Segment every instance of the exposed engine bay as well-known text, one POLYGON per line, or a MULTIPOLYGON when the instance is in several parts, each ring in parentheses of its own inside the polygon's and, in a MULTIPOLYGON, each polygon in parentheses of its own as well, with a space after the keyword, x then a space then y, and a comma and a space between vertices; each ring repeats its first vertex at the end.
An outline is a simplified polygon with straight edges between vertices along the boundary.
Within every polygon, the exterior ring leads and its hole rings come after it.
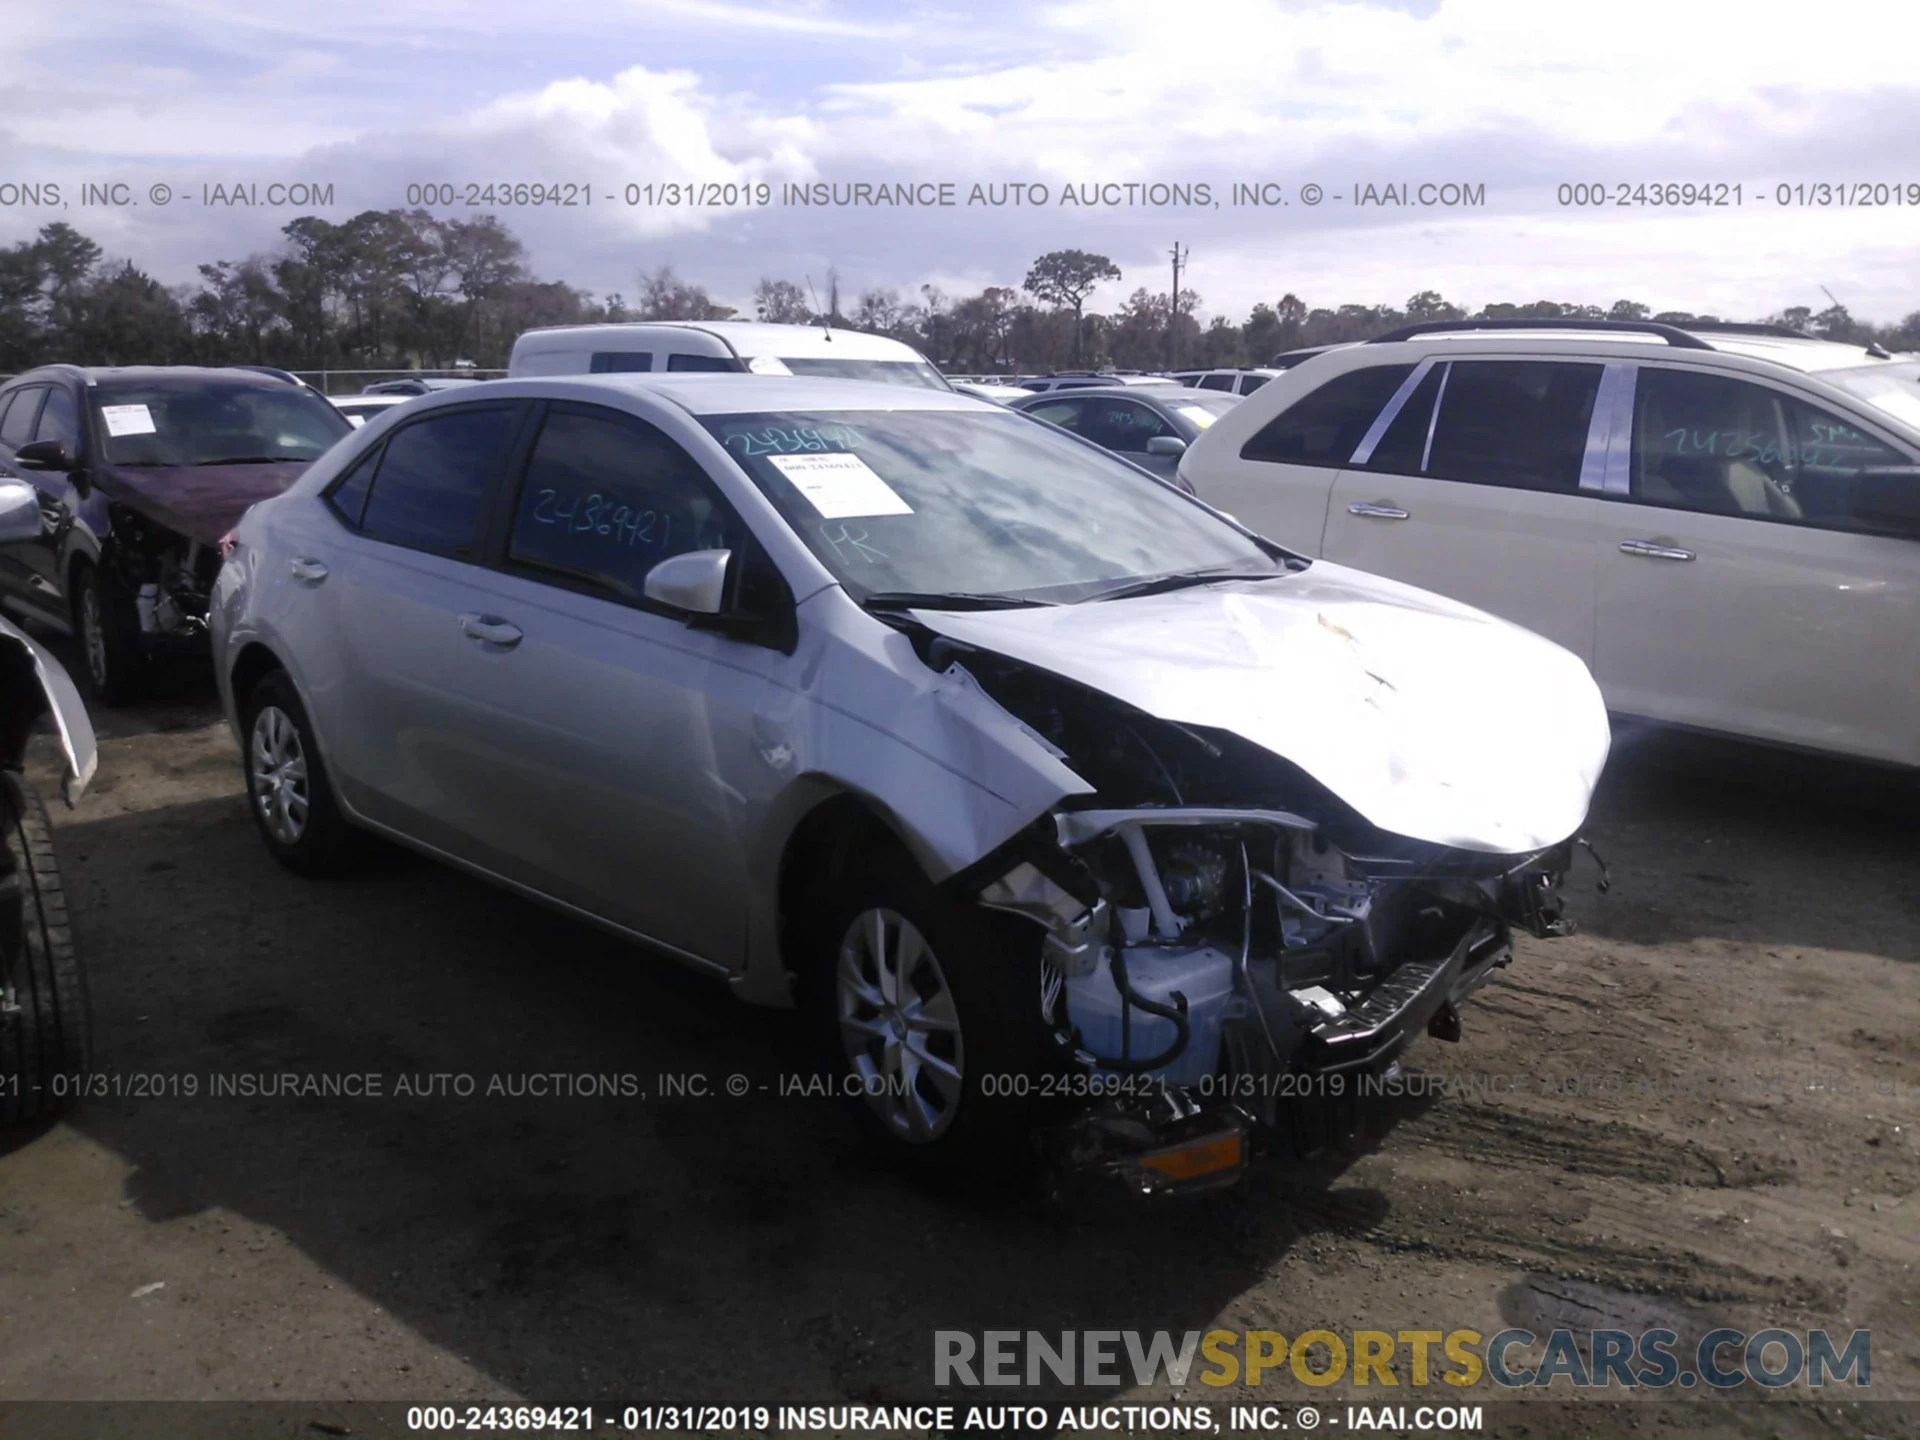
POLYGON ((132 596, 141 634, 153 641, 190 640, 207 634, 209 596, 222 559, 216 547, 185 537, 128 506, 115 503, 110 512, 114 544, 102 560, 125 594, 132 596))
POLYGON ((1096 790, 1067 799, 1020 836, 949 882, 987 907, 1024 916, 1045 928, 1038 1007, 1067 1064, 1094 1080, 1100 1102, 1073 1122, 1066 1140, 1077 1166, 1115 1169, 1148 1188, 1183 1188, 1233 1179, 1250 1141, 1282 1124, 1294 1077, 1381 1075, 1419 1034, 1458 1039, 1461 1002, 1511 960, 1513 928, 1543 937, 1568 933, 1558 890, 1575 842, 1516 856, 1445 847, 1382 832, 1291 763, 1229 733, 1161 721, 1096 691, 1017 661, 935 637, 924 650, 937 669, 957 665, 1096 790))

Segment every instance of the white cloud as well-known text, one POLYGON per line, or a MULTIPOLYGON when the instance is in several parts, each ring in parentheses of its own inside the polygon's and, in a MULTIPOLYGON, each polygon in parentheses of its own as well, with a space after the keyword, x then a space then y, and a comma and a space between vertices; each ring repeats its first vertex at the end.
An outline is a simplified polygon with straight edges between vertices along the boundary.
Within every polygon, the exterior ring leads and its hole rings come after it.
MULTIPOLYGON (((1859 313, 1892 316, 1920 306, 1900 258, 1914 213, 1784 211, 1751 190, 1799 179, 1911 179, 1894 162, 1920 140, 1920 91, 1883 3, 1829 0, 1809 44, 1782 44, 1808 27, 1803 8, 1621 0, 1600 13, 1520 0, 1290 4, 1218 0, 1169 12, 1164 0, 1101 0, 963 13, 803 3, 752 8, 729 0, 589 0, 550 12, 476 0, 426 0, 401 12, 372 0, 290 5, 239 17, 210 0, 179 0, 127 15, 165 37, 138 56, 111 53, 89 67, 76 24, 36 1, 25 50, 35 73, 72 75, 66 98, 11 118, 13 166, 67 172, 164 161, 170 178, 333 178, 342 211, 404 203, 409 180, 591 180, 592 212, 501 212, 530 245, 541 272, 601 290, 630 288, 635 271, 666 259, 738 300, 762 272, 912 287, 932 275, 1015 284, 1039 250, 1076 244, 1114 254, 1134 284, 1165 288, 1164 250, 1177 238, 1194 247, 1193 283, 1220 312, 1293 290, 1314 301, 1397 301, 1428 287, 1465 299, 1616 299, 1752 315, 1832 287, 1859 313), (812 180, 1045 181, 1053 194, 1041 210, 903 212, 624 205, 625 184, 812 180), (1235 179, 1346 193, 1355 181, 1484 183, 1481 211, 1355 211, 1347 200, 1263 210, 1224 203, 1235 179), (1749 203, 1737 211, 1679 216, 1641 207, 1590 215, 1555 203, 1557 181, 1741 183, 1749 203), (1065 182, 1208 181, 1222 204, 1205 210, 1069 210, 1056 203, 1065 182)), ((192 215, 176 206, 165 213, 62 215, 177 279, 197 260, 269 243, 285 215, 192 215)), ((48 216, 0 211, 1 233, 25 234, 48 216)))

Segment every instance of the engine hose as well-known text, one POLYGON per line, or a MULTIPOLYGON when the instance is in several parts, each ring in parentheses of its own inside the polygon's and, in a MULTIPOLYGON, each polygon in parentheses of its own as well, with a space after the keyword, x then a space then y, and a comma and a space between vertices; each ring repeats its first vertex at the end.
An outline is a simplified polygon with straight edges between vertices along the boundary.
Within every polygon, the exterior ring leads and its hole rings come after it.
POLYGON ((1141 1073, 1161 1068, 1179 1057, 1189 1045, 1190 1033, 1185 996, 1178 991, 1170 992, 1175 1005, 1163 1005, 1141 996, 1130 987, 1122 949, 1116 948, 1112 951, 1110 963, 1114 979, 1123 1004, 1121 1013, 1123 1048, 1130 1049, 1130 1009, 1136 1007, 1147 1013, 1171 1020, 1176 1028, 1175 1039, 1161 1054, 1141 1059, 1092 1057, 1098 1067, 1122 1073, 1141 1073))

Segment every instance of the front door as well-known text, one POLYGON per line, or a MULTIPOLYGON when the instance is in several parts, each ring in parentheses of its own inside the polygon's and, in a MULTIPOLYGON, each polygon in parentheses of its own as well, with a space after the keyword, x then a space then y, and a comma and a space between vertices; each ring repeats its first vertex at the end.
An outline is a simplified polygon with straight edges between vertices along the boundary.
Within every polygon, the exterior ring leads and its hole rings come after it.
POLYGON ((1855 480, 1862 467, 1907 464, 1909 459, 1848 420, 1776 387, 1666 364, 1642 366, 1636 389, 1631 502, 1611 504, 1601 550, 1595 673, 1611 708, 1663 721, 1912 764, 1920 763, 1920 543, 1883 530, 1853 506, 1855 480))

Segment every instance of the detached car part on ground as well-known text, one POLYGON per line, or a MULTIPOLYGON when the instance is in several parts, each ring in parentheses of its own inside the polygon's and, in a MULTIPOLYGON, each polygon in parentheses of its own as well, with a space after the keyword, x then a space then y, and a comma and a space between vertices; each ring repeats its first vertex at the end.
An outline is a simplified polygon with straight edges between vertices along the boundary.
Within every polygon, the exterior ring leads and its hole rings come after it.
MULTIPOLYGON (((72 805, 92 778, 97 759, 93 732, 79 694, 60 663, 13 625, 0 619, 0 1128, 42 1119, 79 1093, 91 1063, 91 1018, 85 977, 68 923, 66 900, 44 804, 22 772, 26 744, 41 717, 50 713, 68 763, 65 798, 72 805)), ((38 532, 40 508, 31 486, 0 479, 0 539, 38 532)))
POLYGON ((806 1008, 857 1115, 903 1157, 1003 1163, 1011 1136, 1034 1136, 1068 1170, 1118 1173, 1150 1189, 1217 1183, 1238 1173, 1258 1137, 1288 1120, 1284 1076, 1383 1071, 1420 1032, 1456 1036, 1460 1003, 1508 957, 1511 931, 1558 932, 1557 887, 1609 747, 1605 712, 1582 663, 1550 642, 1440 597, 1286 552, 1086 441, 961 396, 796 377, 605 377, 510 381, 418 401, 377 420, 244 520, 213 597, 215 659, 263 839, 290 868, 317 873, 346 863, 362 830, 383 833, 728 978, 745 1000, 806 1008))
POLYGON ((171 655, 205 653, 207 594, 220 563, 219 542, 249 505, 279 493, 328 447, 354 428, 316 392, 281 373, 243 368, 147 367, 92 369, 57 364, 27 373, 0 389, 0 474, 10 469, 39 492, 40 522, 33 534, 0 545, 0 600, 78 637, 95 695, 102 703, 124 704, 138 697, 155 662, 171 655))

